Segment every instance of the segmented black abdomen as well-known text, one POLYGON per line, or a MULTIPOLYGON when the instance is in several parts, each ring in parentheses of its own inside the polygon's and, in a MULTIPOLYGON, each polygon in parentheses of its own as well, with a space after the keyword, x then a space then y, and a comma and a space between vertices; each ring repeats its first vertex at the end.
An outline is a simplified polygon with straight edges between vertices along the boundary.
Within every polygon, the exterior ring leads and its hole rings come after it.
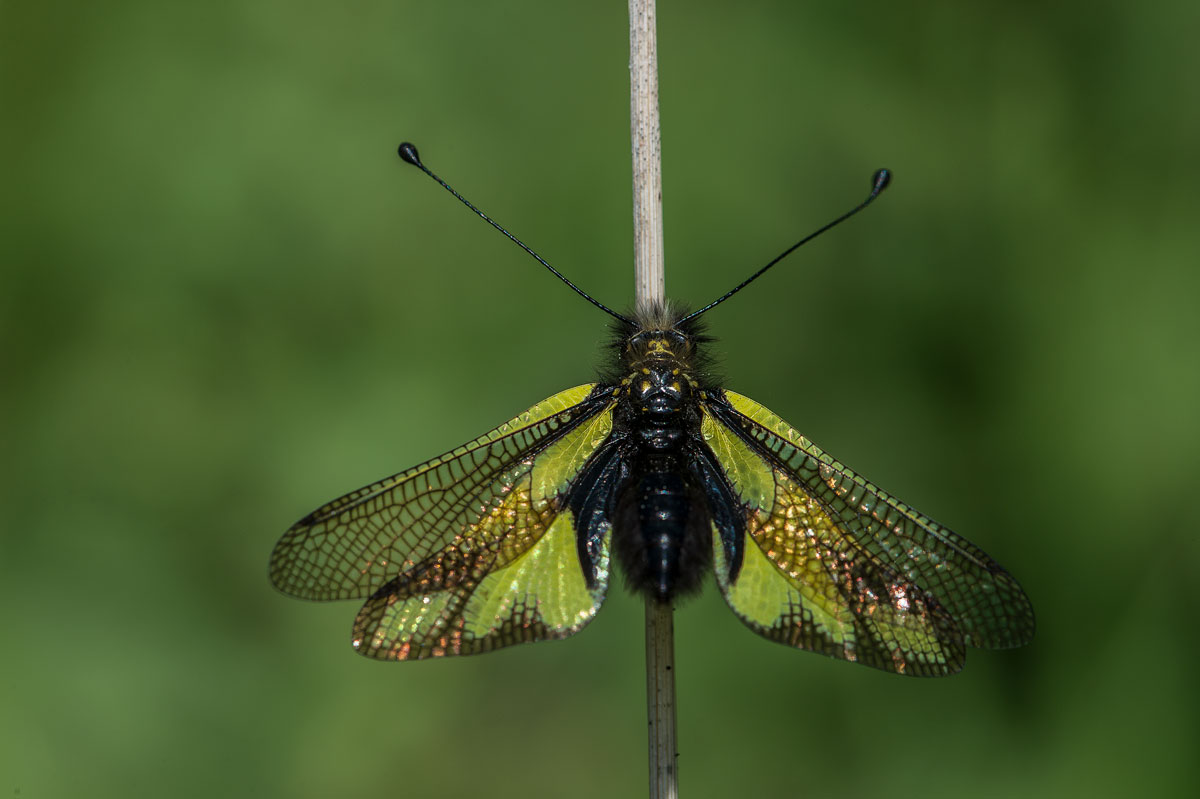
POLYGON ((642 458, 635 464, 631 474, 617 494, 613 522, 614 550, 631 588, 651 594, 664 601, 698 590, 712 560, 710 513, 705 495, 675 458, 642 458))

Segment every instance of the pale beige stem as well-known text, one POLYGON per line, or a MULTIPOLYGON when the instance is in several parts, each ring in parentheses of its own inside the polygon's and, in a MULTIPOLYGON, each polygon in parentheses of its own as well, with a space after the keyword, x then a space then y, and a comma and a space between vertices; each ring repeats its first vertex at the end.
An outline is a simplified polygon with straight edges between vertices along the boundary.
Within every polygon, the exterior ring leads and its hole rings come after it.
MULTIPOLYGON (((663 250, 661 153, 658 102, 655 9, 654 0, 630 0, 631 139, 632 143, 635 249, 635 295, 638 308, 642 309, 663 303, 665 293, 665 275, 663 250)), ((675 799, 678 795, 676 732, 675 681, 672 605, 647 597, 646 602, 646 653, 650 799, 675 799)))
POLYGON ((676 799, 678 792, 676 733, 675 677, 673 643, 673 609, 671 604, 646 598, 646 649, 650 793, 651 799, 676 799))
POLYGON ((630 0, 631 131, 633 166, 633 202, 635 233, 635 260, 636 300, 640 308, 649 303, 662 303, 665 293, 663 246, 661 155, 660 137, 654 0, 630 0))

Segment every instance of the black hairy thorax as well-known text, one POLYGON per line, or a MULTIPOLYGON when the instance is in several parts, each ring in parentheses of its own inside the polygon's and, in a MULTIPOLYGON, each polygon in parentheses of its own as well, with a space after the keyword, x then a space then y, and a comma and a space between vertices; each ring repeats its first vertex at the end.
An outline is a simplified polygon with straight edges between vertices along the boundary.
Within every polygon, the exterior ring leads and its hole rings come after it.
MULTIPOLYGON (((610 445, 593 460, 597 480, 586 496, 572 502, 586 539, 597 541, 605 522, 611 525, 614 554, 630 588, 666 601, 698 590, 712 563, 714 501, 722 505, 731 493, 727 485, 713 486, 701 432, 701 402, 714 388, 708 375, 705 345, 710 341, 695 324, 678 322, 684 315, 659 308, 634 316, 634 323, 617 330, 613 345, 616 363, 599 391, 616 396, 610 445)), ((581 540, 581 557, 588 557, 586 540, 581 540)))

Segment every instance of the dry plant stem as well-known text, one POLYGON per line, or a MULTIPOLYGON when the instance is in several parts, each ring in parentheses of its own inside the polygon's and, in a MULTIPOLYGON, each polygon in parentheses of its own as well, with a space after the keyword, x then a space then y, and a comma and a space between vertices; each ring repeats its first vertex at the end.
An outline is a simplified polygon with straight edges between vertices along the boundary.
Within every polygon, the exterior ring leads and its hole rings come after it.
POLYGON ((631 137, 632 141, 634 202, 636 299, 639 306, 662 302, 665 295, 663 256, 662 193, 661 159, 654 0, 630 0, 631 137))
MULTIPOLYGON (((661 304, 665 295, 663 247, 661 162, 654 0, 630 0, 631 133, 633 165, 636 303, 639 309, 661 304)), ((675 680, 672 605, 647 597, 646 602, 646 656, 650 799, 673 799, 677 798, 675 680)))
POLYGON ((673 609, 671 604, 646 598, 646 650, 650 793, 651 799, 676 799, 678 792, 676 733, 675 682, 673 642, 673 609))

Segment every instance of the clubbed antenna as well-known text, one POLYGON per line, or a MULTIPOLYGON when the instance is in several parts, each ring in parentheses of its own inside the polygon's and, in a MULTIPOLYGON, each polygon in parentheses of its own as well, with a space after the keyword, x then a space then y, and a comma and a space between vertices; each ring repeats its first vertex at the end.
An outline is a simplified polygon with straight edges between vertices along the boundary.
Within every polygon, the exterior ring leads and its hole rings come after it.
POLYGON ((864 201, 854 208, 810 234, 788 248, 744 281, 719 298, 695 311, 680 321, 686 321, 704 313, 728 299, 762 275, 769 269, 801 246, 849 218, 865 208, 890 184, 891 172, 887 169, 879 169, 872 175, 872 190, 864 201))
POLYGON ((615 318, 627 324, 632 324, 632 321, 609 308, 583 291, 529 247, 477 208, 422 163, 416 148, 413 144, 406 142, 399 145, 398 152, 403 160, 419 169, 438 183, 477 215, 491 225, 506 237, 516 244, 587 301, 615 318))

